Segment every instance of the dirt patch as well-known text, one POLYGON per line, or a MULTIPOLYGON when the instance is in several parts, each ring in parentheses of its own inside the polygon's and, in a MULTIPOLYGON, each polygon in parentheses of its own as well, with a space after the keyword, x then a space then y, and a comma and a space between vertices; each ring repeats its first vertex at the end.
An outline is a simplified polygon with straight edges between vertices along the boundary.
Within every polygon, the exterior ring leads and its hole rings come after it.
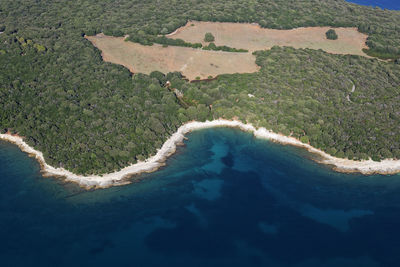
POLYGON ((175 71, 179 71, 190 80, 195 80, 197 76, 204 80, 210 76, 214 77, 221 74, 244 73, 258 72, 259 68, 255 63, 255 57, 250 53, 238 53, 215 51, 207 51, 205 50, 173 46, 165 47, 155 44, 152 46, 144 46, 136 43, 124 41, 124 37, 112 37, 99 34, 95 36, 87 36, 86 38, 102 51, 103 60, 109 62, 122 65, 126 67, 133 73, 143 73, 148 74, 156 70, 166 73, 175 71))
POLYGON ((261 28, 258 24, 232 23, 206 22, 190 21, 186 25, 180 28, 167 37, 175 39, 181 38, 187 42, 205 44, 204 37, 206 32, 211 32, 215 38, 215 43, 217 46, 224 45, 235 48, 241 48, 253 51, 268 49, 275 45, 280 46, 290 46, 296 48, 302 48, 321 49, 327 52, 337 54, 350 54, 366 56, 362 49, 367 47, 365 43, 368 36, 359 32, 356 28, 334 28, 339 38, 336 40, 327 40, 325 33, 332 27, 306 27, 287 30, 281 30, 261 28))
POLYGON ((358 32, 356 28, 334 28, 339 37, 337 40, 327 40, 325 33, 331 27, 314 27, 298 28, 290 30, 279 30, 262 28, 257 24, 207 22, 189 21, 186 25, 169 34, 167 38, 179 38, 191 43, 205 43, 203 39, 206 32, 211 32, 215 37, 215 45, 220 46, 225 45, 233 48, 249 50, 249 53, 240 53, 205 50, 174 46, 164 47, 160 45, 146 46, 131 42, 126 42, 123 37, 112 37, 101 34, 85 37, 101 50, 104 61, 119 64, 125 66, 133 73, 143 73, 148 74, 156 70, 164 73, 178 71, 190 80, 195 80, 198 76, 202 80, 222 74, 243 73, 250 73, 258 71, 259 67, 255 64, 255 57, 250 52, 268 49, 275 45, 282 46, 291 46, 295 48, 302 48, 321 49, 327 52, 337 54, 350 54, 368 56, 361 50, 368 47, 365 44, 367 35, 358 32))

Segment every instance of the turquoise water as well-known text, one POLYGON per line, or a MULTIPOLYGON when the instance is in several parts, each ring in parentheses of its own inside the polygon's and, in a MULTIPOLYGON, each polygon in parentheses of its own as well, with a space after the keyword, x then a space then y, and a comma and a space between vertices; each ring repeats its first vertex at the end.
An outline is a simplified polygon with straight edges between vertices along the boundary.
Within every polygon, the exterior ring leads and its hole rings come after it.
POLYGON ((337 173, 310 160, 310 154, 300 149, 271 143, 235 129, 218 128, 198 131, 188 135, 189 139, 168 162, 168 166, 157 172, 140 176, 133 184, 101 190, 84 191, 75 185, 57 179, 40 177, 38 162, 22 153, 15 145, 0 142, 0 266, 289 266, 397 266, 400 259, 400 176, 364 176, 337 173))
POLYGON ((349 0, 349 2, 356 3, 362 5, 377 7, 384 9, 384 8, 394 10, 400 10, 400 1, 398 0, 349 0))

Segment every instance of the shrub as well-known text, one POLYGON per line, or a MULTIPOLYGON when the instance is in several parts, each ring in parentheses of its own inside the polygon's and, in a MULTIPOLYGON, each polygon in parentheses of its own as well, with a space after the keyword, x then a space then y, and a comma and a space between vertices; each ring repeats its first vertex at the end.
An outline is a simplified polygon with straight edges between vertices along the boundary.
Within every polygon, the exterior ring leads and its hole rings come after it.
POLYGON ((326 35, 327 39, 331 40, 335 40, 338 39, 338 36, 335 31, 336 30, 330 29, 326 32, 326 35))
POLYGON ((215 39, 215 37, 209 32, 208 31, 205 35, 204 40, 206 42, 213 42, 215 39))
POLYGON ((304 143, 308 144, 309 143, 309 139, 308 136, 302 136, 300 139, 301 142, 304 143))

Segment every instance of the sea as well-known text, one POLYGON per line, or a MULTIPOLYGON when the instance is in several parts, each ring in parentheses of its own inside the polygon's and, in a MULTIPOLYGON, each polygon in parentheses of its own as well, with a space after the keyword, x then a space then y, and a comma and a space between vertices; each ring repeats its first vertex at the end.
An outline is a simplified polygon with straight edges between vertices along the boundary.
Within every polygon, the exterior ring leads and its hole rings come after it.
POLYGON ((0 266, 186 266, 279 266, 400 266, 400 175, 375 175, 343 174, 315 162, 312 155, 303 149, 274 143, 256 138, 252 134, 229 128, 214 128, 196 131, 187 135, 188 139, 159 171, 132 178, 132 184, 96 190, 86 190, 60 179, 41 177, 39 164, 16 146, 5 142, 0 143, 0 266))
POLYGON ((400 0, 350 0, 347 2, 357 3, 355 4, 370 6, 375 7, 379 7, 383 9, 398 10, 400 10, 400 0))
MULTIPOLYGON (((131 266, 135 267, 160 266, 192 267, 243 266, 311 267, 316 266, 367 267, 371 266, 396 267, 400 265, 400 175, 377 175, 343 174, 315 162, 312 155, 302 149, 278 144, 255 138, 251 134, 228 128, 214 128, 190 133, 187 140, 159 171, 134 177, 131 184, 96 190, 86 190, 60 179, 41 177, 39 164, 14 145, 0 141, 0 267, 55 266, 131 266)), ((400 10, 400 0, 352 0, 359 4, 400 10)))

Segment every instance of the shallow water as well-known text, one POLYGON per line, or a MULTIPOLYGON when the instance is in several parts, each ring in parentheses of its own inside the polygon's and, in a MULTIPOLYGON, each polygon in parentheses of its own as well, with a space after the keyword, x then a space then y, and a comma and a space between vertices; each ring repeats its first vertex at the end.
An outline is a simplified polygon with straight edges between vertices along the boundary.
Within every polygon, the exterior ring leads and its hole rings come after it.
POLYGON ((377 6, 383 9, 385 8, 387 9, 396 10, 400 10, 400 1, 398 0, 349 0, 348 2, 356 3, 362 5, 371 6, 376 7, 377 6))
POLYGON ((189 139, 168 162, 168 166, 157 172, 140 176, 133 184, 101 190, 86 191, 57 179, 40 177, 38 163, 11 144, 0 143, 0 249, 1 266, 242 266, 397 266, 400 259, 400 175, 384 176, 363 176, 337 173, 310 160, 307 151, 254 138, 251 134, 232 129, 216 128, 197 131, 188 135, 189 139))

